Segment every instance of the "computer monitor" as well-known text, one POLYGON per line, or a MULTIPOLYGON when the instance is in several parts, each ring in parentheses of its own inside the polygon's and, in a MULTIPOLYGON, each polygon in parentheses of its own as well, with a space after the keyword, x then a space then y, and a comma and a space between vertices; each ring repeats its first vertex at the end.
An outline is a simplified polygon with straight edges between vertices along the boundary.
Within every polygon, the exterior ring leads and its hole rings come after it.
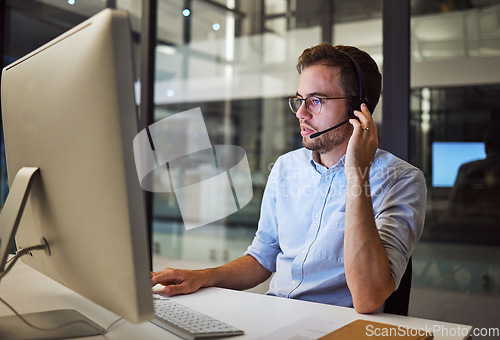
POLYGON ((480 159, 484 159, 486 156, 484 142, 441 142, 432 142, 432 187, 451 187, 454 185, 459 169, 462 164, 480 159))
POLYGON ((130 321, 136 323, 151 319, 153 314, 150 274, 150 258, 143 198, 135 167, 132 141, 139 130, 137 108, 135 103, 133 50, 128 14, 123 11, 106 9, 21 59, 3 69, 1 88, 2 113, 9 185, 21 169, 38 168, 31 180, 31 187, 15 238, 18 250, 48 242, 48 249, 35 251, 22 259, 25 263, 69 288, 130 321))

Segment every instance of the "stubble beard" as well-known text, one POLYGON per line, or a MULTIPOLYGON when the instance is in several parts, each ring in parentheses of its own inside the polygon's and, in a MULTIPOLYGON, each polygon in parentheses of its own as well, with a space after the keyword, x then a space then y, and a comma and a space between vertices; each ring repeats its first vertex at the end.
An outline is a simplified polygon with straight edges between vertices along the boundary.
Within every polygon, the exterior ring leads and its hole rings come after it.
POLYGON ((350 124, 346 124, 336 129, 331 131, 324 134, 313 139, 306 137, 303 138, 302 143, 304 147, 310 150, 318 152, 320 154, 324 154, 330 151, 335 147, 344 143, 349 139, 352 133, 352 128, 350 124))

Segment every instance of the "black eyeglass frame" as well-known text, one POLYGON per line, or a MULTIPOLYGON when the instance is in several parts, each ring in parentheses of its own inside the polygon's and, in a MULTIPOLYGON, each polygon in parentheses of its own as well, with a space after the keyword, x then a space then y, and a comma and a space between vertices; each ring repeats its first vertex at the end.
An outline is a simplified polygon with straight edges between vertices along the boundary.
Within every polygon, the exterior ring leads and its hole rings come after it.
POLYGON ((303 98, 296 96, 291 96, 287 97, 289 105, 290 108, 293 113, 296 114, 304 102, 306 103, 306 108, 308 112, 314 115, 317 115, 321 113, 322 105, 324 100, 332 100, 345 99, 352 98, 347 96, 341 97, 320 97, 316 96, 312 95, 314 96, 309 96, 305 98, 303 98), (316 113, 309 110, 308 99, 310 98, 314 98, 318 99, 320 103, 320 107, 318 112, 316 113), (294 100, 297 99, 300 101, 300 105, 299 105, 297 110, 295 112, 292 105, 292 100, 294 100))

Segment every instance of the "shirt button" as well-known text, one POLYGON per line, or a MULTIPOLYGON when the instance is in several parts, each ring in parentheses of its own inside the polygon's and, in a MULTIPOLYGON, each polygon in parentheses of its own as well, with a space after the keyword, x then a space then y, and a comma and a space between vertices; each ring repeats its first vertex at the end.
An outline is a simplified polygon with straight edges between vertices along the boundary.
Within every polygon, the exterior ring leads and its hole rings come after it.
POLYGON ((302 254, 306 254, 306 250, 302 250, 301 252, 302 254))
POLYGON ((325 181, 329 181, 330 177, 328 176, 327 175, 324 179, 325 181))
POLYGON ((292 281, 292 283, 294 286, 297 285, 297 281, 293 280, 295 281, 292 281))
POLYGON ((314 216, 316 219, 319 219, 320 215, 319 213, 315 213, 314 216))

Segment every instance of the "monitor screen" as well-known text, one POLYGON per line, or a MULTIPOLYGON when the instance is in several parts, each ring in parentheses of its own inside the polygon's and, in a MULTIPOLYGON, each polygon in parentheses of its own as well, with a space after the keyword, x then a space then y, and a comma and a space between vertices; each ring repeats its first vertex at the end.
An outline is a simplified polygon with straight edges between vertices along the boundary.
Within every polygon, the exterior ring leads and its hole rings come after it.
POLYGON ((150 258, 143 198, 135 167, 133 151, 133 139, 138 132, 138 118, 134 92, 135 79, 130 25, 127 13, 123 11, 106 9, 28 55, 3 69, 1 86, 2 112, 9 186, 20 169, 37 166, 39 174, 34 179, 15 239, 19 250, 47 241, 51 252, 33 251, 31 255, 21 258, 25 263, 100 305, 132 322, 140 322, 153 318, 153 308, 150 278, 150 258))
POLYGON ((476 160, 486 158, 484 143, 480 142, 432 142, 432 187, 453 187, 459 169, 462 164, 476 160))

